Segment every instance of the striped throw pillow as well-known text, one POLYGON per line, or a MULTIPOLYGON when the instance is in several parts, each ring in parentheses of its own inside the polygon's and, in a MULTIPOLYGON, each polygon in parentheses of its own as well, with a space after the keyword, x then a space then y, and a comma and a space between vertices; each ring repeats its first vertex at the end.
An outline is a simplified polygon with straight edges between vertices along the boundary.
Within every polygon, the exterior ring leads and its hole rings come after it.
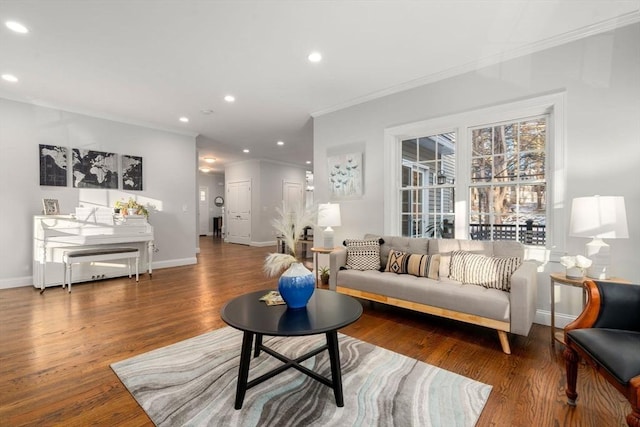
POLYGON ((393 272, 399 274, 409 274, 420 277, 426 277, 437 280, 439 279, 439 273, 440 254, 431 255, 421 254, 412 254, 391 249, 389 252, 388 261, 385 270, 387 272, 393 272))
POLYGON ((426 277, 437 280, 439 279, 439 274, 440 254, 429 255, 423 254, 410 254, 407 258, 407 273, 419 277, 426 277))
POLYGON ((451 253, 450 278, 465 283, 478 285, 488 288, 497 289, 510 292, 510 279, 513 272, 522 265, 522 260, 518 257, 493 257, 461 251, 455 251, 451 253))
POLYGON ((347 253, 346 268, 363 271, 366 270, 380 270, 380 244, 378 239, 361 240, 351 239, 346 239, 344 243, 347 253))

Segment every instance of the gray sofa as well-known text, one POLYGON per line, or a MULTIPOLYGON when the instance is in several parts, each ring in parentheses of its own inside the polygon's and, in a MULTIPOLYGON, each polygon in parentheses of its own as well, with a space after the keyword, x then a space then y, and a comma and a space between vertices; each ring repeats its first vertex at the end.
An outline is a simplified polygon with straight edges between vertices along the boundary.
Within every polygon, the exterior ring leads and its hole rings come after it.
POLYGON ((536 263, 525 260, 511 275, 510 292, 452 280, 450 274, 451 252, 461 250, 496 257, 519 257, 524 260, 524 246, 517 241, 489 241, 413 238, 389 236, 366 235, 365 238, 382 238, 384 242, 380 246, 380 262, 383 269, 391 249, 418 254, 440 254, 439 279, 371 270, 362 271, 344 268, 347 261, 347 252, 345 248, 337 249, 330 254, 330 289, 353 296, 487 327, 497 330, 503 351, 510 355, 510 347, 507 333, 527 336, 532 325, 536 308, 536 263))

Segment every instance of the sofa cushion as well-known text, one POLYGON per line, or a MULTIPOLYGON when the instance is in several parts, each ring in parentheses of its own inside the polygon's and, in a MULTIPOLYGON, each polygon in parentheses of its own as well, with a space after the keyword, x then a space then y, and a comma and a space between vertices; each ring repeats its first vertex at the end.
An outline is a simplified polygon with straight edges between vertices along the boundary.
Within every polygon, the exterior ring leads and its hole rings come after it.
POLYGON ((365 234, 364 239, 376 238, 380 238, 383 242, 380 249, 381 265, 383 269, 387 266, 389 251, 392 249, 398 251, 415 254, 428 254, 428 246, 431 239, 423 238, 415 238, 396 236, 379 236, 371 234, 365 234))
POLYGON ((386 272, 392 272, 398 274, 410 274, 419 277, 427 277, 435 280, 439 279, 439 271, 440 255, 413 254, 391 249, 389 252, 387 264, 384 270, 386 272))
POLYGON ((450 272, 449 277, 454 280, 463 282, 506 291, 510 291, 511 274, 521 265, 522 261, 520 257, 492 257, 484 255, 471 253, 464 251, 453 251, 451 255, 450 272))
POLYGON ((422 277, 417 277, 409 275, 400 275, 387 272, 371 271, 360 272, 352 270, 340 270, 338 274, 338 285, 353 289, 424 304, 441 308, 502 321, 510 321, 510 306, 509 293, 495 289, 490 289, 480 286, 456 282, 446 278, 442 278, 438 281, 422 277))
POLYGON ((347 251, 346 266, 347 269, 362 270, 378 270, 380 267, 380 246, 379 239, 346 239, 344 242, 347 251))
POLYGON ((439 271, 439 277, 449 277, 450 267, 450 253, 453 251, 460 250, 460 240, 456 239, 434 239, 429 243, 428 253, 432 255, 437 254, 441 255, 439 271))

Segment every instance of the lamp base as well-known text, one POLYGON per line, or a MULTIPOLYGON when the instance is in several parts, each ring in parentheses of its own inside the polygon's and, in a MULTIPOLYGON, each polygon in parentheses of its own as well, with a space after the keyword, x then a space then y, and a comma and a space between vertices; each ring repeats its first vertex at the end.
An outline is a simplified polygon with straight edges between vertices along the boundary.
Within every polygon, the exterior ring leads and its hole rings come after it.
POLYGON ((331 227, 327 227, 323 232, 323 247, 326 248, 333 248, 334 246, 334 232, 332 228, 331 227))
POLYGON ((586 245, 586 257, 592 260, 592 265, 587 270, 587 276, 590 278, 604 280, 610 278, 610 246, 600 239, 599 238, 595 238, 586 245))

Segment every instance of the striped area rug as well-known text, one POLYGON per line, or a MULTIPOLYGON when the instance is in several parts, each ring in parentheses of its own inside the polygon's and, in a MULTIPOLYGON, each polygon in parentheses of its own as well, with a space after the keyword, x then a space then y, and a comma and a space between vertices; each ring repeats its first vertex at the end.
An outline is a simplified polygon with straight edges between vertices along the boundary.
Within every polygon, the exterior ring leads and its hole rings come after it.
MULTIPOLYGON (((113 364, 112 369, 156 425, 161 426, 448 426, 474 426, 492 390, 490 386, 361 341, 339 333, 344 397, 344 408, 336 408, 333 390, 294 369, 290 369, 248 390, 241 410, 234 410, 234 403, 242 332, 226 327, 113 364)), ((289 357, 299 356, 324 344, 324 335, 306 337, 264 337, 264 344, 289 357)), ((249 381, 282 363, 262 351, 258 358, 252 358, 249 381)), ((330 365, 326 351, 305 361, 303 365, 330 378, 330 365)))

